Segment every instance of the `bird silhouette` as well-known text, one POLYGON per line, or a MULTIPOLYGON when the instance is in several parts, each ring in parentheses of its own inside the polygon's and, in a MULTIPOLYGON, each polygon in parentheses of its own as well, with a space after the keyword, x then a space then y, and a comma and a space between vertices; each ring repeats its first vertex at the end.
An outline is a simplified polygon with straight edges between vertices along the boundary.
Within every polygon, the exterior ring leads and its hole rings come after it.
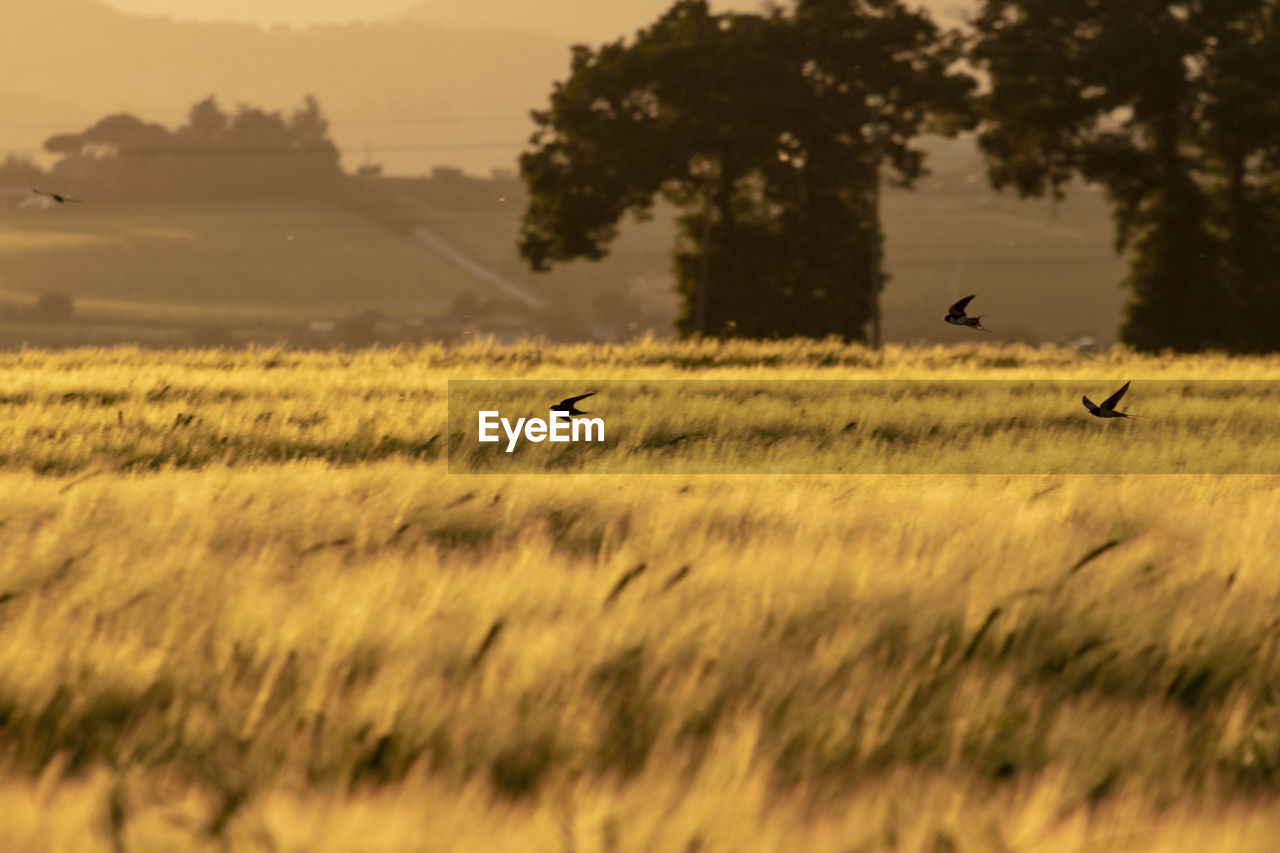
POLYGON ((564 399, 559 403, 550 407, 550 411, 561 411, 566 413, 571 416, 587 414, 587 412, 580 410, 576 407, 576 403, 593 395, 597 392, 589 392, 584 394, 564 399))
POLYGON ((59 204, 70 203, 83 203, 79 199, 66 195, 54 192, 42 191, 36 188, 32 188, 32 192, 40 196, 50 199, 54 202, 59 204))
POLYGON ((1107 418, 1127 418, 1132 416, 1115 410, 1116 405, 1126 392, 1130 385, 1131 380, 1126 382, 1123 386, 1109 397, 1100 405, 1096 405, 1086 396, 1082 397, 1083 404, 1094 417, 1107 418))
POLYGON ((975 298, 975 294, 964 297, 952 305, 944 319, 948 323, 955 325, 971 327, 980 330, 987 330, 980 324, 981 315, 970 317, 966 315, 965 308, 970 301, 975 298))

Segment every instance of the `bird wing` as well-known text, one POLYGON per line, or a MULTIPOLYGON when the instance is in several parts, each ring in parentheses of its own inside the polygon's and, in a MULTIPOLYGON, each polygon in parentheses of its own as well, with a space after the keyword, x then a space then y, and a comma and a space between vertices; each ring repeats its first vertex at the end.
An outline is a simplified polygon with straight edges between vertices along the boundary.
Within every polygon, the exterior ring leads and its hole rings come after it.
POLYGON ((952 305, 949 310, 950 314, 964 315, 963 314, 967 305, 977 294, 972 294, 961 299, 952 305))
POLYGON ((1128 390, 1131 380, 1125 383, 1121 388, 1109 397, 1101 404, 1101 408, 1108 410, 1112 410, 1128 390))
POLYGON ((33 187, 31 192, 42 198, 46 202, 46 206, 56 203, 70 202, 75 203, 84 203, 79 199, 68 195, 47 191, 43 191, 33 187))
POLYGON ((584 394, 564 399, 558 405, 562 407, 571 407, 578 402, 588 397, 592 396, 597 392, 589 392, 584 394))
POLYGON ((1086 396, 1082 396, 1083 403, 1088 410, 1092 412, 1097 410, 1099 408, 1086 396))

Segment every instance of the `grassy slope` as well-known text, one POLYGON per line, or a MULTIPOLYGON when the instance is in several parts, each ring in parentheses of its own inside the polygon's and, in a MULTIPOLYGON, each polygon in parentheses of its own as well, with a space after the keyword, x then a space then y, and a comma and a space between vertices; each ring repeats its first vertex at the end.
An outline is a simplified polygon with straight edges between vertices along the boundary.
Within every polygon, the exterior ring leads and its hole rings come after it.
MULTIPOLYGON (((75 206, 40 212, 0 210, 0 293, 25 299, 46 291, 68 292, 89 308, 128 309, 135 313, 272 315, 292 319, 316 319, 375 309, 394 317, 441 312, 459 292, 470 291, 483 300, 495 295, 491 287, 422 248, 408 236, 412 223, 423 223, 482 264, 552 300, 558 312, 592 316, 601 297, 630 293, 655 315, 674 317, 670 256, 674 230, 673 211, 661 206, 653 222, 626 224, 604 263, 562 263, 545 275, 531 273, 514 248, 526 199, 519 186, 470 181, 461 190, 444 181, 423 183, 400 181, 387 185, 400 220, 393 229, 327 204, 283 203, 202 204, 123 207, 75 206)), ((887 193, 885 198, 886 264, 891 279, 885 297, 885 334, 888 339, 968 343, 977 333, 940 323, 946 305, 969 292, 978 292, 972 311, 987 314, 992 339, 1056 340, 1090 331, 1100 342, 1113 340, 1124 294, 1115 286, 1123 274, 1123 262, 1110 253, 1110 219, 1096 198, 1077 192, 1052 222, 1046 205, 932 190, 926 185, 917 193, 887 193)), ((654 332, 666 334, 670 322, 659 320, 654 332)), ((959 165, 943 163, 953 178, 959 165)))
MULTIPOLYGON (((980 164, 965 159, 966 143, 934 143, 939 180, 925 179, 916 191, 886 191, 882 206, 887 284, 883 301, 886 340, 967 343, 975 333, 940 323, 947 305, 970 292, 980 294, 970 313, 987 313, 992 340, 1058 341, 1088 333, 1101 343, 1114 342, 1125 296, 1120 286, 1126 263, 1112 252, 1112 226, 1109 212, 1098 195, 1076 187, 1056 211, 1047 202, 1021 201, 960 184, 965 173, 981 174, 980 164)), ((638 224, 626 220, 605 261, 557 264, 548 275, 533 275, 514 248, 527 198, 521 187, 508 191, 503 204, 487 198, 488 204, 464 210, 446 201, 445 187, 405 184, 397 188, 403 196, 417 195, 420 220, 504 275, 565 301, 590 302, 605 288, 642 294, 673 316, 676 307, 670 261, 675 231, 675 211, 667 205, 657 205, 653 221, 638 224)))
POLYGON ((994 340, 1061 341, 1087 333, 1101 343, 1115 342, 1125 297, 1120 285, 1126 271, 1125 261, 1113 253, 1111 215, 1096 194, 1075 190, 1054 214, 1050 204, 989 195, 941 196, 920 192, 887 194, 884 203, 886 269, 891 278, 884 295, 884 333, 887 340, 963 343, 973 331, 941 324, 947 304, 967 294, 978 293, 968 312, 988 316, 984 323, 994 340))
POLYGON ((442 312, 458 293, 479 287, 468 275, 404 237, 327 203, 254 202, 250 203, 120 206, 85 205, 35 212, 11 210, 0 212, 0 287, 9 295, 31 297, 44 292, 63 292, 85 302, 87 307, 129 309, 140 312, 198 312, 206 318, 244 313, 300 320, 340 316, 364 310, 380 310, 394 316, 417 316, 442 312))
POLYGON ((443 430, 445 377, 1081 377, 1280 378, 1277 360, 1152 359, 1115 352, 1082 361, 1057 350, 890 350, 884 358, 832 344, 431 349, 352 354, 197 351, 166 357, 125 350, 8 353, 0 414, 5 510, 0 533, 0 727, 0 842, 9 850, 309 849, 800 850, 1268 850, 1279 828, 1280 720, 1270 687, 1280 676, 1275 619, 1280 583, 1269 569, 1280 502, 1273 477, 448 477, 430 436, 443 430), (116 435, 169 442, 169 464, 141 473, 116 435), (79 459, 62 477, 32 473, 50 459, 79 459), (221 457, 180 456, 227 437, 221 457))
POLYGON ((581 300, 590 300, 603 285, 625 290, 627 284, 646 277, 660 277, 670 283, 672 241, 674 232, 674 210, 661 206, 651 222, 636 223, 628 217, 604 261, 558 264, 548 273, 533 274, 517 249, 520 224, 528 199, 522 184, 501 184, 501 201, 491 195, 481 203, 474 197, 463 200, 450 197, 447 186, 404 181, 393 185, 399 197, 409 203, 422 222, 448 238, 457 248, 485 262, 498 272, 517 281, 526 281, 533 288, 543 288, 564 298, 574 294, 581 300))

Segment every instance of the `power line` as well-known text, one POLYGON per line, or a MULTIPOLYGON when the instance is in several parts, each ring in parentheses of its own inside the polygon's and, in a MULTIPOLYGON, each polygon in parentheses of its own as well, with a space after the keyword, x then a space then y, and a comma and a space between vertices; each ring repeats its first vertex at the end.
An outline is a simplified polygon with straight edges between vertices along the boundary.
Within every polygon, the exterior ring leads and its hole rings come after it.
MULTIPOLYGON (((457 151, 511 151, 524 149, 524 143, 510 142, 404 145, 334 145, 338 155, 350 157, 378 153, 448 152, 457 151)), ((310 149, 278 148, 189 148, 167 147, 165 148, 127 149, 122 153, 125 158, 140 158, 154 156, 198 156, 202 157, 268 155, 291 156, 316 156, 326 152, 310 149)), ((50 152, 37 149, 11 149, 0 147, 0 152, 21 156, 45 154, 60 156, 63 152, 50 152)))
POLYGON ((328 121, 331 126, 409 126, 429 124, 515 122, 532 122, 532 118, 526 114, 521 116, 450 116, 389 119, 333 119, 328 121))
POLYGON ((479 150, 498 150, 521 149, 527 144, 523 142, 493 142, 487 143, 416 145, 370 145, 370 151, 399 152, 428 151, 479 150))
MULTIPOLYGON (((511 122, 532 122, 531 117, 527 115, 517 115, 423 116, 380 119, 373 118, 325 119, 331 127, 400 126, 417 126, 421 125, 511 122)), ((82 121, 70 121, 54 122, 48 121, 26 122, 0 121, 0 129, 62 129, 78 125, 82 121)))

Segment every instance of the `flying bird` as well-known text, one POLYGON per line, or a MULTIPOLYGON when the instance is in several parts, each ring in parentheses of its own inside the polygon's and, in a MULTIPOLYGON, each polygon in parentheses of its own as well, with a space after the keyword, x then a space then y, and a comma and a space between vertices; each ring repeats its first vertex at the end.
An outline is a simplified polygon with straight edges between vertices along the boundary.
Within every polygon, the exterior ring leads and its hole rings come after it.
POLYGON ((83 203, 79 199, 66 195, 54 192, 42 191, 36 188, 32 188, 32 192, 40 196, 50 199, 54 202, 60 204, 69 203, 83 203))
POLYGON ((559 411, 564 412, 571 416, 587 414, 587 412, 580 410, 576 407, 576 403, 595 394, 597 392, 589 392, 584 394, 568 398, 563 400, 559 403, 550 407, 551 412, 559 411))
POLYGON ((966 326, 980 330, 987 330, 980 324, 981 315, 970 317, 966 315, 965 308, 970 301, 975 298, 975 294, 964 297, 952 305, 944 319, 948 323, 961 326, 966 326))
POLYGON ((1083 404, 1093 416, 1102 418, 1133 417, 1124 413, 1115 410, 1116 405, 1129 388, 1131 380, 1126 382, 1123 386, 1099 405, 1095 405, 1086 395, 1082 397, 1083 404))

